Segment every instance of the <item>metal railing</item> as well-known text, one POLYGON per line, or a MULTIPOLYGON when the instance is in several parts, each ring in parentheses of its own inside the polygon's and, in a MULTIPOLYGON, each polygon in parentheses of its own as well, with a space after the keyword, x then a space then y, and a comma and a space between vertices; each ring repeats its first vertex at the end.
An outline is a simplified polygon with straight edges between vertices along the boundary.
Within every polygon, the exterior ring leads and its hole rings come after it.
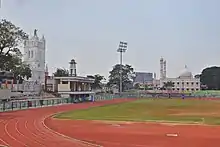
MULTIPOLYGON (((30 99, 20 100, 4 101, 0 101, 0 112, 8 111, 12 111, 26 109, 36 108, 45 107, 61 105, 75 103, 89 102, 93 101, 93 98, 91 97, 88 97, 84 98, 76 98, 78 99, 70 98, 56 98, 38 99, 30 99)), ((114 96, 116 95, 112 95, 108 94, 109 95, 95 95, 94 100, 95 101, 110 100, 118 97, 114 96)))
MULTIPOLYGON (((76 103, 88 102, 93 100, 93 98, 89 97, 85 97, 87 98, 80 98, 76 99, 70 98, 46 98, 42 99, 38 98, 32 99, 20 100, 4 101, 0 101, 0 112, 9 111, 19 110, 26 109, 36 108, 54 106, 67 104, 76 103)), ((161 97, 168 97, 167 94, 154 94, 135 92, 126 92, 121 95, 117 95, 105 93, 96 95, 94 97, 94 101, 99 101, 115 99, 120 98, 142 98, 161 97)), ((173 97, 181 97, 181 95, 170 95, 173 97)), ((186 95, 186 97, 198 97, 193 95, 190 96, 186 95)))
POLYGON ((49 99, 32 99, 22 100, 8 101, 4 101, 0 102, 0 110, 1 112, 8 111, 18 110, 25 109, 41 107, 53 106, 58 105, 64 104, 73 103, 70 98, 51 98, 49 99))

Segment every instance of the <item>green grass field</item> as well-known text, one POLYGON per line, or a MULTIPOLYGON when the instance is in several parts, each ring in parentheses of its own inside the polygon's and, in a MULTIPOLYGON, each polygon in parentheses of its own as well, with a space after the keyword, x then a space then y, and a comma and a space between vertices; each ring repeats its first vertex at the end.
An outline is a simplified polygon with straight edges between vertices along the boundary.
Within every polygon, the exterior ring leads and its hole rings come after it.
POLYGON ((154 121, 184 123, 200 123, 216 125, 220 125, 220 101, 214 100, 207 101, 203 100, 190 100, 184 99, 186 100, 178 99, 158 99, 154 100, 150 99, 144 99, 136 101, 118 104, 104 106, 91 108, 83 110, 76 110, 60 114, 55 116, 55 118, 64 119, 75 119, 96 120, 100 120, 123 121, 154 121))

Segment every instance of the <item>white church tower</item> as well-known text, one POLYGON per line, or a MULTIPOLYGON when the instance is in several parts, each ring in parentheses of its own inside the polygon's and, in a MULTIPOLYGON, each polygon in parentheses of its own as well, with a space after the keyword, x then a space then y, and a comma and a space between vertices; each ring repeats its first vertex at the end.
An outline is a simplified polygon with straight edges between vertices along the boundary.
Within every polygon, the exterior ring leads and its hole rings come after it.
POLYGON ((30 67, 32 71, 32 76, 30 80, 33 81, 35 81, 40 84, 44 83, 45 79, 45 48, 46 42, 44 36, 41 37, 43 38, 39 38, 37 34, 37 30, 35 28, 34 33, 34 35, 28 38, 29 39, 25 41, 24 46, 24 62, 25 62, 30 65, 30 67))

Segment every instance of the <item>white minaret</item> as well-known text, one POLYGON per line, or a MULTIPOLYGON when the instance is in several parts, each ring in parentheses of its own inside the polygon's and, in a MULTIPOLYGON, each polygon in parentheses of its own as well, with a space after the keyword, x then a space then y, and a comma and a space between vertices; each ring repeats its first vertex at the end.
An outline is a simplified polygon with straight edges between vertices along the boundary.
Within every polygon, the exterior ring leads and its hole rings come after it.
POLYGON ((36 81, 39 83, 44 83, 45 79, 45 52, 46 42, 44 36, 40 39, 37 34, 37 30, 35 28, 34 33, 34 35, 24 42, 24 62, 25 62, 30 65, 30 67, 32 71, 32 76, 30 80, 32 81, 36 81))
POLYGON ((161 56, 160 61, 160 79, 163 79, 164 77, 164 60, 161 56))
POLYGON ((167 69, 166 64, 166 60, 164 60, 163 63, 163 74, 164 78, 163 76, 164 80, 166 77, 166 67, 167 69))

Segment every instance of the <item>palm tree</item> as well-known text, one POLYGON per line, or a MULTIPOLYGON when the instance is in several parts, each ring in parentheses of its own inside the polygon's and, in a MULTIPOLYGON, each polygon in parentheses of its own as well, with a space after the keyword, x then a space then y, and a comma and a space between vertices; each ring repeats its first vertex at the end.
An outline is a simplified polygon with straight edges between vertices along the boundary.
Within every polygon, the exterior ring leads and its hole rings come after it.
POLYGON ((94 79, 94 83, 92 85, 92 89, 102 89, 103 83, 102 85, 102 80, 105 80, 104 76, 102 76, 98 74, 97 74, 93 76, 91 75, 89 75, 86 77, 94 79))
POLYGON ((133 88, 138 90, 140 88, 140 84, 138 83, 137 83, 133 86, 135 87, 133 88))

